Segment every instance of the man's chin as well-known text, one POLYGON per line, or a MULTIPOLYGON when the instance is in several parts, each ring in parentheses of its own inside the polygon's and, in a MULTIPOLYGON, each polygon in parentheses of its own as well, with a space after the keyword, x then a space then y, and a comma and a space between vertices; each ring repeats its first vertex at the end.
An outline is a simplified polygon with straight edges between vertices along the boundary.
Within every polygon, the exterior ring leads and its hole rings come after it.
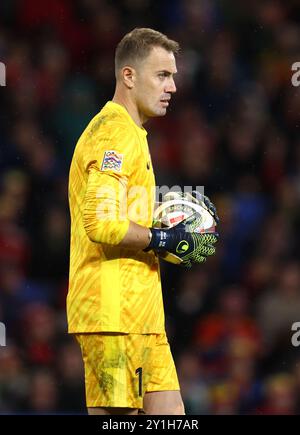
POLYGON ((160 117, 165 116, 167 112, 167 108, 160 108, 156 110, 151 112, 148 112, 146 116, 147 116, 148 120, 150 118, 156 117, 160 117))
POLYGON ((161 116, 165 116, 167 112, 167 108, 159 108, 161 109, 157 110, 156 114, 154 116, 158 117, 161 116))

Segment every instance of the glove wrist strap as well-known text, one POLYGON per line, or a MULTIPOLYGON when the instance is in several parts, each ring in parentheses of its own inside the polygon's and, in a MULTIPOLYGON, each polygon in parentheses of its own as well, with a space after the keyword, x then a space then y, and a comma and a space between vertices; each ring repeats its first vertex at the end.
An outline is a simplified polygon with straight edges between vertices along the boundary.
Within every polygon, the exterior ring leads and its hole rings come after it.
POLYGON ((167 236, 167 232, 161 229, 151 228, 150 229, 151 235, 151 239, 149 244, 145 251, 152 249, 164 249, 166 246, 167 241, 168 237, 167 236))

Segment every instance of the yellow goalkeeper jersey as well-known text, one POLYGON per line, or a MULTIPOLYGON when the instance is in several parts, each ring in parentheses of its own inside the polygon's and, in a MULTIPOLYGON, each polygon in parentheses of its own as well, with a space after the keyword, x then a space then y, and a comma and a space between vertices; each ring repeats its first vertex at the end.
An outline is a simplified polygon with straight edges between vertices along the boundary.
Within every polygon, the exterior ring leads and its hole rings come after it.
POLYGON ((144 226, 151 227, 155 195, 155 181, 148 147, 146 130, 137 126, 124 107, 110 100, 91 121, 77 143, 70 168, 69 181, 69 203, 71 219, 71 234, 69 288, 67 302, 68 329, 70 333, 116 332, 144 334, 149 333, 161 333, 165 331, 164 313, 159 266, 157 256, 152 252, 122 248, 118 246, 128 230, 130 220, 144 226))

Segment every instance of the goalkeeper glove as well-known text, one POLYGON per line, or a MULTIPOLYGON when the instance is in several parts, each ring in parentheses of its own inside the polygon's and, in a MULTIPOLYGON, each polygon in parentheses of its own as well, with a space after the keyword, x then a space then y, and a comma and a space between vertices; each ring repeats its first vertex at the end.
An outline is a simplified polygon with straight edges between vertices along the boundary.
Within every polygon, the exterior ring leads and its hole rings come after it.
POLYGON ((146 250, 153 249, 159 253, 166 252, 171 254, 180 261, 183 266, 190 268, 193 263, 201 263, 205 262, 207 257, 215 254, 215 249, 214 245, 218 239, 218 234, 214 232, 212 233, 194 233, 193 230, 199 226, 199 220, 196 213, 170 229, 162 229, 150 228, 152 236, 150 243, 146 250))

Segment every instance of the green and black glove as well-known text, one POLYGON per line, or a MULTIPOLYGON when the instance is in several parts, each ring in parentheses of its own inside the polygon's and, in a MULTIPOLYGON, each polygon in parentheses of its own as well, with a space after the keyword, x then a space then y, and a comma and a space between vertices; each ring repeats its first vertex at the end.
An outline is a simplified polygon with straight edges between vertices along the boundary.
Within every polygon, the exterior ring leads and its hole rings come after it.
POLYGON ((149 245, 146 249, 148 250, 152 249, 168 261, 182 265, 189 268, 195 263, 201 263, 205 262, 207 257, 215 254, 215 248, 214 244, 218 241, 218 233, 214 232, 210 233, 194 233, 193 230, 199 226, 199 221, 197 217, 197 212, 174 227, 167 229, 150 228, 152 236, 149 245), (174 260, 173 262, 170 258, 170 255, 174 260))

